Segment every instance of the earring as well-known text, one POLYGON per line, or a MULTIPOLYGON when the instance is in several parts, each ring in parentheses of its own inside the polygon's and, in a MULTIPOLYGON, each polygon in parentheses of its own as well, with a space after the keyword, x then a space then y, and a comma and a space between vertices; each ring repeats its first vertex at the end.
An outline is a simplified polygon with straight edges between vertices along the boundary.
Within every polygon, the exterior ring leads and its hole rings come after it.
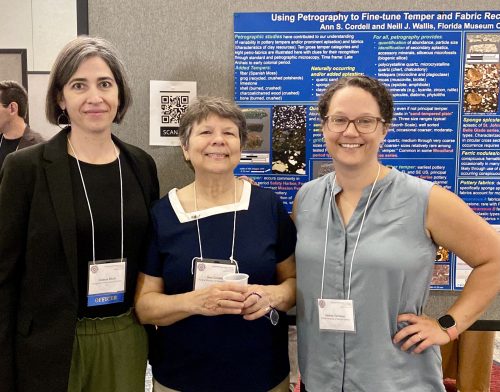
POLYGON ((67 113, 65 109, 63 109, 61 113, 59 115, 57 119, 57 123, 58 127, 62 129, 65 127, 61 125, 62 124, 66 125, 64 126, 71 125, 71 122, 67 113))

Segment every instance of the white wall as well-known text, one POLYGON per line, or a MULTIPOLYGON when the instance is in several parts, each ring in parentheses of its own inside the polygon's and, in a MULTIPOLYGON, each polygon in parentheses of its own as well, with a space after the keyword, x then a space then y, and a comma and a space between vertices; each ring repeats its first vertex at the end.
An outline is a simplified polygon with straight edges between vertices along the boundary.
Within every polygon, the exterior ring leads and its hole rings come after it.
POLYGON ((76 36, 77 30, 76 0, 0 0, 0 48, 27 48, 28 71, 50 71, 54 59, 61 47, 68 41, 76 36))
POLYGON ((28 65, 31 61, 32 47, 32 29, 31 0, 0 0, 0 48, 24 48, 28 49, 28 65))
POLYGON ((60 129, 59 127, 49 123, 46 119, 45 114, 45 100, 48 83, 49 75, 48 73, 30 73, 28 76, 28 83, 29 87, 28 91, 29 107, 29 122, 31 127, 38 132, 46 139, 48 139, 55 135, 60 129))
MULTIPOLYGON (((77 35, 77 13, 76 0, 0 0, 0 49, 23 48, 27 49, 27 68, 28 72, 50 71, 57 54, 64 44, 77 35)), ((47 81, 48 76, 39 74, 28 74, 28 88, 30 107, 30 126, 48 139, 59 129, 45 121, 44 108, 47 81)))

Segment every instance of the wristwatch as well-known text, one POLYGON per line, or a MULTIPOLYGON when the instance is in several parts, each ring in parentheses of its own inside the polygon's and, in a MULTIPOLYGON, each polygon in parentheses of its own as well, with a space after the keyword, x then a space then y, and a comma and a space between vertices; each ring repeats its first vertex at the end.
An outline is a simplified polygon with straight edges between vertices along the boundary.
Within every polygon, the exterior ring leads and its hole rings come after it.
POLYGON ((449 336, 451 341, 455 340, 458 336, 458 332, 455 319, 450 315, 446 314, 437 320, 442 330, 444 330, 449 336))

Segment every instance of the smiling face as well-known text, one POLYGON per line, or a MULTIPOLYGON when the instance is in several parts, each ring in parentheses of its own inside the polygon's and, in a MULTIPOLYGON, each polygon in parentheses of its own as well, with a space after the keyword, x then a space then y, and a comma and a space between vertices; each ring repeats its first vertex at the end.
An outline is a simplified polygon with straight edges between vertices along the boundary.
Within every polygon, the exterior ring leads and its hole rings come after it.
MULTIPOLYGON (((352 168, 367 167, 378 162, 377 156, 380 145, 388 131, 385 125, 379 122, 375 131, 368 134, 359 133, 352 122, 344 132, 338 133, 329 131, 326 125, 323 125, 323 134, 328 152, 335 162, 336 169, 341 167, 352 168)), ((351 120, 364 116, 381 117, 379 106, 374 97, 367 91, 359 87, 348 86, 338 90, 331 98, 327 115, 344 116, 351 120)))
POLYGON ((206 119, 193 125, 187 144, 183 149, 185 159, 190 161, 195 171, 196 175, 225 174, 232 176, 234 168, 238 165, 241 155, 241 147, 238 126, 232 121, 214 114, 210 114, 206 119))
POLYGON ((118 88, 112 72, 109 67, 103 59, 97 56, 93 56, 83 61, 64 87, 59 102, 61 109, 66 110, 71 121, 72 131, 77 132, 92 133, 111 132, 111 125, 116 115, 119 104, 119 97, 118 88))

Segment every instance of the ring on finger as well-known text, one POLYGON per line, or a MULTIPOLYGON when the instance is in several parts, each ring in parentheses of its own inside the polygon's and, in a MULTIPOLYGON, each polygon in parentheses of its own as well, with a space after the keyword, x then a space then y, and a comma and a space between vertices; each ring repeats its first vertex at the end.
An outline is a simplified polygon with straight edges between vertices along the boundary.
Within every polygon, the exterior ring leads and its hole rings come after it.
POLYGON ((253 292, 249 295, 256 295, 260 300, 262 297, 262 295, 256 292, 253 292))
POLYGON ((423 341, 424 339, 418 331, 416 335, 418 336, 419 340, 419 341, 423 341))

